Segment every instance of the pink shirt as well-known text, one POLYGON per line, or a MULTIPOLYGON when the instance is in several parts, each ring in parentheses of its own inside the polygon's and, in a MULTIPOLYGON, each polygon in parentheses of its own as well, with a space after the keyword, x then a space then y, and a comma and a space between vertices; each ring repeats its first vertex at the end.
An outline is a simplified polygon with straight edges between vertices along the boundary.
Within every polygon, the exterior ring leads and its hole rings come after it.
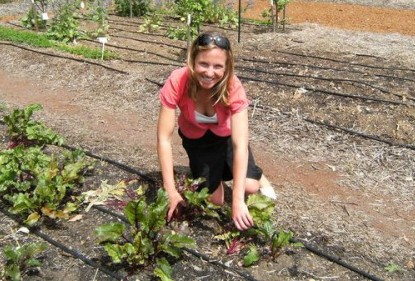
POLYGON ((218 119, 218 123, 211 124, 207 123, 198 123, 195 118, 195 104, 188 94, 187 86, 190 74, 188 67, 184 67, 179 69, 174 70, 168 78, 160 91, 160 99, 162 105, 172 109, 180 108, 180 113, 178 119, 178 124, 181 131, 187 138, 196 139, 202 137, 208 129, 212 131, 215 134, 222 137, 231 135, 231 118, 232 114, 237 113, 247 108, 249 104, 245 91, 239 79, 235 76, 233 77, 231 86, 229 89, 229 106, 225 106, 221 104, 216 104, 214 108, 217 114, 218 119))

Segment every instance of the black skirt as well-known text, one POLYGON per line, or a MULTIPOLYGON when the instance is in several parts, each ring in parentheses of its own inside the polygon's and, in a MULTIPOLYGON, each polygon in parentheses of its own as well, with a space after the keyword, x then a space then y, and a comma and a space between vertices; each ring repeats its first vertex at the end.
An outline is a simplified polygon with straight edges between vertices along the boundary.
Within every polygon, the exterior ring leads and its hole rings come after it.
MULTIPOLYGON (((209 130, 200 138, 196 139, 192 139, 185 137, 179 129, 179 134, 182 139, 182 144, 187 153, 189 160, 189 164, 193 179, 202 178, 205 180, 204 181, 199 188, 208 187, 210 193, 212 193, 218 188, 221 181, 228 181, 233 179, 232 171, 233 169, 233 150, 232 141, 230 136, 224 137, 217 136, 209 130)), ((247 178, 259 180, 262 175, 262 169, 255 164, 255 161, 250 147, 248 145, 249 155, 248 159, 247 178)))

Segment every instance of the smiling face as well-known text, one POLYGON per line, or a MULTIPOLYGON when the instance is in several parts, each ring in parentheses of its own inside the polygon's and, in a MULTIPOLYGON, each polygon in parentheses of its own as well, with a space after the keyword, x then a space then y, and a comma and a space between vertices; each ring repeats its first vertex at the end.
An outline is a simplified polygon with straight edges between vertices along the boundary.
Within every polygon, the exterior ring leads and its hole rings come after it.
POLYGON ((205 90, 209 90, 213 88, 224 76, 226 69, 226 65, 227 55, 226 51, 220 48, 215 48, 204 50, 199 52, 195 58, 194 65, 194 73, 197 80, 201 88, 205 90))

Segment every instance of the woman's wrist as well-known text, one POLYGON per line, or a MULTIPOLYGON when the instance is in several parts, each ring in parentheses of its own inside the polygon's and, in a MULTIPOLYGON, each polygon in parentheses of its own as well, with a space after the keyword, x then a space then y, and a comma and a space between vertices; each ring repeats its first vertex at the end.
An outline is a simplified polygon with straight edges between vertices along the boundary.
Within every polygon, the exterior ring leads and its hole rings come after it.
POLYGON ((245 198, 244 194, 235 193, 235 191, 232 195, 232 202, 244 202, 245 200, 245 198))

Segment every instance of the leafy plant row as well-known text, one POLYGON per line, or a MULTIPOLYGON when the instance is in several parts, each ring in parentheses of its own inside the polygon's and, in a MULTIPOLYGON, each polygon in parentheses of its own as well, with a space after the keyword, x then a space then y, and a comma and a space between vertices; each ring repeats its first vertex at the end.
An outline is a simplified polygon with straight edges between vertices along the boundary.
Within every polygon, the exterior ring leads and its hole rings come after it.
MULTIPOLYGON (((24 110, 16 109, 2 119, 7 127, 8 142, 6 149, 0 151, 0 194, 2 205, 9 205, 9 212, 23 217, 25 224, 32 225, 40 222, 43 217, 51 219, 67 219, 73 211, 77 209, 79 204, 71 196, 76 187, 82 184, 85 173, 92 168, 93 163, 87 159, 81 150, 69 152, 65 151, 61 154, 49 153, 45 147, 49 144, 59 145, 63 143, 63 138, 40 122, 32 119, 33 113, 43 107, 38 104, 28 105, 24 110)), ((9 245, 3 248, 6 264, 1 275, 10 280, 21 280, 23 273, 31 268, 39 266, 41 262, 35 257, 46 249, 46 243, 28 243, 21 245, 9 245)))
POLYGON ((7 132, 9 136, 8 149, 1 151, 0 156, 0 196, 11 205, 10 212, 26 216, 25 222, 30 225, 36 223, 42 215, 52 218, 67 218, 72 211, 76 210, 76 205, 68 197, 69 192, 75 187, 83 182, 83 176, 92 166, 92 162, 87 159, 82 151, 65 151, 60 155, 47 153, 44 148, 48 144, 62 144, 64 139, 40 122, 31 119, 33 112, 42 109, 38 103, 29 106, 22 110, 16 109, 11 114, 4 117, 4 121, 8 128, 7 132))
MULTIPOLYGON (((52 153, 48 148, 49 144, 62 145, 63 139, 40 122, 32 119, 33 113, 43 108, 38 104, 33 104, 21 110, 17 109, 4 117, 9 141, 6 149, 0 152, 0 195, 3 202, 8 202, 10 212, 21 216, 28 225, 41 224, 43 219, 68 219, 74 211, 80 212, 80 204, 88 204, 86 211, 94 204, 106 204, 110 206, 124 208, 126 223, 112 222, 99 226, 96 230, 97 239, 114 263, 126 265, 128 271, 152 267, 155 276, 163 280, 172 280, 171 260, 181 258, 182 251, 186 248, 193 248, 196 244, 192 238, 175 232, 166 222, 168 203, 166 193, 161 187, 154 202, 148 203, 143 191, 144 186, 134 190, 124 181, 120 184, 113 186, 103 182, 100 188, 79 194, 76 189, 83 183, 85 175, 94 168, 94 163, 88 160, 81 150, 52 153)), ((258 262, 261 257, 273 259, 279 255, 283 247, 290 245, 293 233, 275 230, 274 214, 275 203, 267 197, 257 194, 249 196, 247 201, 248 207, 254 219, 255 227, 242 233, 235 229, 230 218, 230 209, 226 206, 221 208, 210 203, 207 188, 195 193, 202 179, 195 180, 184 176, 178 176, 176 181, 178 190, 186 201, 186 206, 181 215, 176 216, 176 220, 198 220, 205 218, 217 220, 221 227, 215 238, 228 246, 227 254, 243 253, 243 264, 247 267, 258 262)), ((7 262, 3 275, 14 280, 21 280, 20 270, 39 264, 34 256, 44 249, 43 244, 34 244, 23 247, 8 248, 4 251, 7 262)))
POLYGON ((86 58, 95 59, 104 58, 102 59, 106 60, 119 57, 119 55, 113 52, 106 50, 103 51, 97 48, 92 48, 87 46, 81 45, 70 45, 63 43, 51 40, 44 34, 40 33, 36 33, 31 31, 23 30, 23 31, 12 28, 5 27, 0 25, 0 40, 7 41, 18 44, 23 44, 35 47, 46 48, 52 48, 64 52, 82 56, 86 58))
MULTIPOLYGON (((190 39, 197 34, 203 23, 216 24, 222 27, 236 28, 238 21, 238 17, 232 3, 229 5, 228 1, 200 0, 154 1, 146 0, 116 0, 112 6, 106 6, 104 0, 87 1, 81 0, 62 1, 42 0, 33 0, 30 8, 26 14, 21 20, 22 24, 28 29, 37 31, 44 35, 39 37, 38 45, 57 45, 47 40, 68 43, 75 43, 81 39, 95 39, 99 37, 109 37, 108 10, 114 10, 119 16, 142 17, 144 22, 140 27, 141 32, 152 32, 160 28, 163 16, 179 18, 182 23, 179 27, 169 26, 165 34, 170 38, 183 40, 190 39)), ((288 4, 289 0, 279 0, 277 5, 279 9, 288 4)), ((264 10, 263 17, 269 17, 269 11, 264 10)), ((248 3, 246 10, 253 3, 248 3)), ((12 36, 6 36, 13 40, 12 36)), ((25 36, 30 37, 26 32, 25 36)), ((32 39, 32 44, 36 41, 32 39)), ((98 55, 94 58, 102 57, 98 55)))
MULTIPOLYGON (((34 0, 33 4, 25 16, 21 19, 22 23, 26 28, 45 32, 46 37, 53 40, 67 42, 75 42, 79 39, 103 37, 108 37, 108 10, 112 7, 104 7, 104 0, 90 1, 84 1, 80 0, 60 2, 61 1, 41 0, 34 0), (51 5, 54 15, 50 20, 47 11, 51 5)), ((171 27, 167 30, 167 35, 172 38, 181 39, 186 39, 187 31, 189 27, 191 35, 195 35, 198 31, 201 24, 206 23, 216 23, 222 26, 228 26, 235 27, 237 23, 237 18, 235 12, 217 1, 205 0, 200 1, 190 0, 169 1, 164 4, 160 1, 155 2, 147 0, 116 0, 113 8, 118 15, 123 16, 133 16, 142 17, 144 21, 139 30, 149 32, 159 29, 161 22, 161 15, 179 17, 184 24, 188 21, 188 17, 192 17, 190 23, 179 29, 171 27)))
MULTIPOLYGON (((212 23, 224 27, 235 28, 238 23, 238 18, 232 6, 227 6, 225 1, 203 0, 204 1, 188 0, 166 1, 132 0, 116 0, 113 7, 105 6, 104 0, 87 1, 79 0, 63 1, 41 0, 33 0, 32 5, 25 16, 21 18, 22 25, 29 30, 24 31, 0 26, 0 40, 10 41, 15 43, 46 48, 54 48, 61 51, 83 56, 87 58, 107 60, 120 57, 117 53, 106 50, 103 45, 101 48, 94 48, 82 45, 77 45, 77 41, 83 39, 97 39, 103 44, 109 39, 108 11, 113 9, 119 16, 142 16, 143 22, 138 29, 142 32, 153 32, 161 29, 163 17, 170 17, 179 18, 182 23, 179 27, 169 26, 166 31, 166 36, 173 39, 190 40, 198 33, 202 23, 212 23), (53 15, 49 19, 48 10, 53 15)), ((289 0, 278 1, 278 7, 287 5, 289 0)), ((269 17, 269 11, 264 10, 263 17, 269 17)), ((251 4, 249 3, 244 9, 248 9, 251 4)))

